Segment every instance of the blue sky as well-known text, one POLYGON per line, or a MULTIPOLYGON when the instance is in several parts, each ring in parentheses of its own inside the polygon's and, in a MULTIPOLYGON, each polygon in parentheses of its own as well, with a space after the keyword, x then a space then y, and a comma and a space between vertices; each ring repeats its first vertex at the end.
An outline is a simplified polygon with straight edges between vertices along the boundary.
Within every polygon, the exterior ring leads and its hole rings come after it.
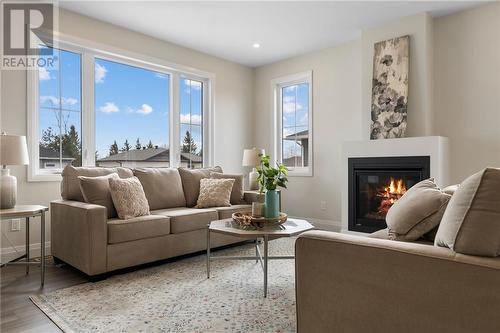
MULTIPOLYGON (((283 131, 283 138, 284 138, 295 133, 307 130, 308 126, 308 105, 309 107, 308 98, 308 90, 309 88, 307 83, 303 83, 301 84, 288 86, 282 88, 283 131)), ((293 141, 287 140, 283 140, 283 157, 286 158, 293 156, 301 156, 301 147, 293 141)))
MULTIPOLYGON (((101 59, 95 59, 95 92, 96 146, 100 158, 108 155, 110 145, 116 140, 120 149, 127 138, 133 148, 138 137, 143 146, 151 140, 153 144, 162 147, 169 147, 169 134, 170 76, 157 72, 101 59)), ((50 126, 54 129, 58 128, 57 112, 46 110, 45 107, 58 108, 61 101, 62 108, 74 111, 63 111, 63 118, 65 123, 75 125, 79 133, 81 126, 81 97, 80 74, 81 62, 80 55, 71 52, 55 50, 60 58, 61 73, 56 69, 44 70, 40 71, 40 105, 41 115, 40 120, 41 130, 50 126)), ((181 142, 187 130, 190 130, 199 149, 202 145, 202 87, 200 82, 182 79, 180 84, 181 142)))

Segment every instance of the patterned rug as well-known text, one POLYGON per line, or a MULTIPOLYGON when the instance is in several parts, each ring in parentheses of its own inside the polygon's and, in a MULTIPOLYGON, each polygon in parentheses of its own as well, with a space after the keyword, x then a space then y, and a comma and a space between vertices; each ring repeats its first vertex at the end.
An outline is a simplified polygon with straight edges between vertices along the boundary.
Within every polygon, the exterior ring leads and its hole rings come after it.
MULTIPOLYGON (((278 332, 295 332, 294 260, 273 260, 269 261, 268 297, 263 299, 263 273, 261 265, 253 261, 229 260, 211 261, 211 279, 206 279, 206 256, 201 255, 112 277, 96 283, 87 283, 59 290, 42 295, 32 296, 31 299, 53 322, 65 332, 278 332)), ((283 238, 269 242, 270 255, 281 255, 294 254, 294 239, 287 239, 283 238)), ((255 250, 252 244, 241 246, 214 252, 214 256, 221 255, 254 255, 255 250)))

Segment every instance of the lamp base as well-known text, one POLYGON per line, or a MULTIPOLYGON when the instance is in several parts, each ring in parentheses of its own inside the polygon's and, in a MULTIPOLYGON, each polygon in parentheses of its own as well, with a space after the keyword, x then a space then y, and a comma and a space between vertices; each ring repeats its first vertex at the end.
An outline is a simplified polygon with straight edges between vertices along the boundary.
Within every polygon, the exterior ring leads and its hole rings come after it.
POLYGON ((17 193, 17 180, 15 176, 10 175, 10 170, 5 168, 1 169, 0 184, 0 209, 7 209, 15 207, 16 203, 17 193))
POLYGON ((249 174, 249 190, 257 190, 259 189, 258 178, 258 173, 256 170, 256 168, 253 168, 251 172, 249 174))

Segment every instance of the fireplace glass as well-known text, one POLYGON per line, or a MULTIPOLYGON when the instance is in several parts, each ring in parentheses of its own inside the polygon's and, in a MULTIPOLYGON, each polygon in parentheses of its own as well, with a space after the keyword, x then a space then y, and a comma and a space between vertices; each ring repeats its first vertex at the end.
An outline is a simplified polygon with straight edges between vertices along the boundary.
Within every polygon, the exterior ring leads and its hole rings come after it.
POLYGON ((429 161, 428 157, 389 157, 385 158, 358 158, 349 160, 350 172, 349 184, 350 188, 349 203, 349 230, 365 232, 373 232, 381 229, 386 228, 385 218, 388 211, 391 207, 407 190, 420 181, 429 177, 429 161))

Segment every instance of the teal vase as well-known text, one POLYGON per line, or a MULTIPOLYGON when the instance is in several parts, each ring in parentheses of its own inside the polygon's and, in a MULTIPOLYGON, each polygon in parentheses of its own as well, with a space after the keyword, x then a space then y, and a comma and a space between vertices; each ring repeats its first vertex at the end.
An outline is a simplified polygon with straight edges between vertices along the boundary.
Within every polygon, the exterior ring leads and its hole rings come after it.
POLYGON ((268 218, 274 218, 279 216, 279 196, 277 191, 275 190, 267 190, 265 194, 265 217, 268 218))

